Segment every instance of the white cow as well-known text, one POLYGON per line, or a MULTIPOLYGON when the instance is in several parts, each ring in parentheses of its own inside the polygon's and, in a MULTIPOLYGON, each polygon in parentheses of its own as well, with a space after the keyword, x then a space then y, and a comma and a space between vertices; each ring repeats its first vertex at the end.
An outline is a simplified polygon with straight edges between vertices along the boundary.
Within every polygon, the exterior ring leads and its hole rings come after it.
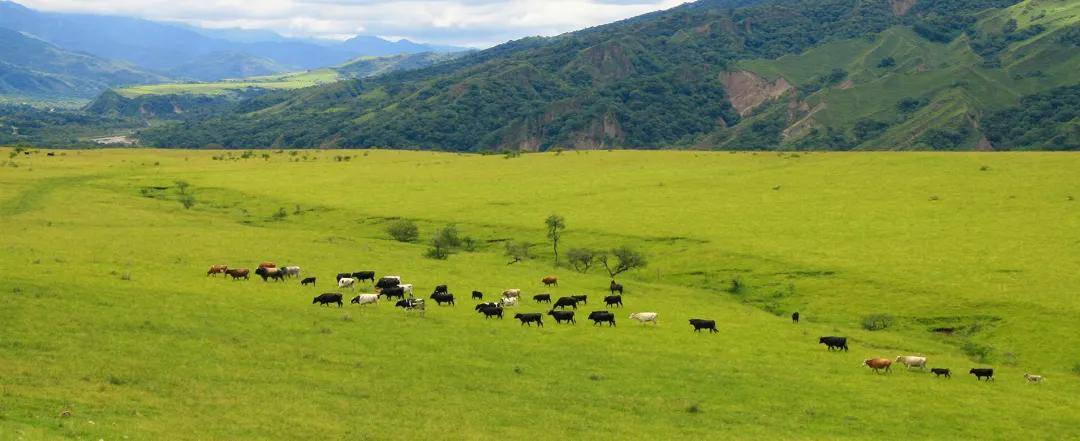
POLYGON ((352 299, 351 303, 358 304, 362 306, 370 304, 378 305, 379 296, 376 294, 361 294, 352 299))
POLYGON ((506 308, 508 307, 515 306, 519 303, 520 299, 515 297, 511 297, 507 298, 502 298, 499 302, 499 306, 506 308))
POLYGON ((521 290, 519 289, 507 289, 502 293, 502 297, 507 299, 512 298, 519 299, 521 296, 521 290))
POLYGON ((925 369, 927 361, 927 357, 915 356, 897 356, 895 361, 898 363, 903 364, 908 368, 917 367, 925 369))
POLYGON ((288 266, 283 269, 286 277, 299 277, 302 269, 298 266, 288 266))
POLYGON ((399 286, 403 288, 405 294, 412 296, 413 294, 413 285, 411 284, 399 284, 399 286))
POLYGON ((1041 375, 1034 375, 1029 373, 1025 373, 1024 376, 1028 381, 1030 383, 1041 383, 1044 381, 1044 377, 1041 375))
POLYGON ((338 281, 338 286, 343 289, 345 288, 349 288, 353 287, 356 283, 357 280, 353 278, 343 278, 338 281))
POLYGON ((638 313, 634 313, 629 316, 630 319, 638 321, 643 324, 651 321, 654 325, 658 324, 658 313, 654 312, 640 312, 638 313))

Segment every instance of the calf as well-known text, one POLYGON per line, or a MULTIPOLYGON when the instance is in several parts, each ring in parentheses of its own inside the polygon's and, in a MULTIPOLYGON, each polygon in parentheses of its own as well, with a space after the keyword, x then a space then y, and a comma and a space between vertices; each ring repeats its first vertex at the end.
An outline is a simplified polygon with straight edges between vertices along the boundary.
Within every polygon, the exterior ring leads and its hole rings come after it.
POLYGON ((613 313, 606 311, 594 311, 589 314, 588 319, 594 321, 594 326, 605 322, 609 324, 609 327, 615 326, 615 316, 613 313))
POLYGON ((392 287, 379 290, 379 296, 386 296, 388 301, 395 297, 402 299, 405 297, 405 289, 399 286, 394 286, 396 287, 392 287))
POLYGON ((339 307, 343 307, 343 298, 341 294, 337 293, 326 293, 318 296, 314 298, 312 304, 320 303, 323 306, 329 306, 330 304, 337 303, 339 307))
POLYGON ((436 293, 432 294, 430 298, 436 301, 437 305, 442 306, 442 304, 447 303, 451 305, 451 306, 455 306, 454 295, 449 293, 436 293))
POLYGON ((368 280, 375 282, 375 271, 359 271, 351 274, 351 277, 356 279, 361 282, 368 280))
POLYGON ((521 325, 525 325, 528 324, 531 328, 531 324, 535 322, 538 326, 543 327, 542 318, 542 314, 538 313, 532 313, 526 314, 518 313, 513 317, 521 321, 521 325))
POLYGON ((207 277, 208 276, 219 274, 225 274, 228 269, 228 265, 211 265, 207 273, 207 277))
POLYGON ((519 303, 519 299, 517 298, 503 298, 498 302, 499 306, 506 308, 508 307, 515 306, 519 303))
POLYGON ((642 324, 650 322, 654 324, 654 325, 658 325, 658 313, 654 312, 643 312, 639 313, 632 313, 629 317, 630 319, 638 321, 642 324))
POLYGON ((607 307, 617 306, 622 307, 623 306, 622 299, 622 295, 612 295, 610 296, 606 296, 604 300, 607 307))
POLYGON ((716 324, 714 320, 696 319, 690 319, 689 322, 694 328, 694 332, 699 332, 703 329, 709 330, 711 334, 712 333, 718 333, 718 330, 716 328, 716 324))
POLYGON ((609 286, 610 291, 613 296, 616 291, 621 295, 624 294, 623 290, 624 290, 622 285, 617 283, 613 280, 612 280, 609 286))
POLYGON ((973 368, 969 370, 969 374, 975 375, 977 378, 977 380, 981 380, 986 377, 986 381, 993 381, 994 370, 989 368, 973 368))
POLYGON ((553 308, 564 308, 568 306, 573 307, 573 309, 577 309, 578 300, 571 297, 562 297, 555 302, 553 308))
POLYGON ((558 287, 558 278, 555 276, 547 276, 542 279, 542 283, 543 283, 545 287, 554 286, 558 287))
POLYGON ((794 324, 798 324, 800 319, 800 313, 798 312, 793 312, 791 316, 792 321, 794 324))
POLYGON ((349 288, 353 287, 357 280, 350 277, 346 277, 348 278, 343 278, 338 281, 338 287, 342 289, 349 288))
POLYGON ((1030 384, 1031 383, 1040 383, 1044 382, 1044 377, 1041 375, 1034 375, 1029 373, 1025 373, 1024 376, 1030 384))
POLYGON ((588 296, 586 295, 574 295, 570 297, 572 298, 583 304, 587 304, 588 296))
POLYGON ((925 369, 927 360, 926 357, 916 356, 897 356, 895 362, 903 364, 908 368, 917 367, 925 369))
POLYGON ((351 300, 351 304, 357 304, 362 306, 366 305, 371 304, 377 305, 379 297, 377 294, 360 294, 351 300))
POLYGON ((395 303, 395 307, 399 307, 407 312, 412 311, 418 311, 421 316, 425 315, 426 310, 426 306, 423 299, 402 299, 395 303))
POLYGON ((483 293, 479 291, 472 291, 472 299, 477 300, 483 300, 483 293))
POLYGON ((876 373, 881 373, 878 371, 883 369, 886 373, 891 372, 891 367, 892 361, 888 359, 884 358, 876 358, 874 359, 870 359, 864 360, 863 364, 871 368, 876 373))
POLYGON ((301 283, 302 286, 310 285, 315 286, 316 281, 316 277, 309 277, 302 280, 301 283))
POLYGON ((250 271, 251 270, 243 268, 236 269, 229 269, 225 271, 225 274, 232 277, 234 281, 242 278, 248 281, 249 277, 250 271))
POLYGON ((434 288, 433 294, 443 294, 448 293, 448 286, 444 284, 443 285, 439 285, 434 288))
POLYGON ((833 349, 840 350, 848 351, 847 341, 847 337, 839 337, 830 336, 826 337, 819 337, 819 344, 824 344, 828 346, 828 350, 832 351, 833 349))
POLYGON ((943 376, 946 378, 951 378, 951 373, 950 369, 944 368, 933 368, 929 371, 936 376, 934 377, 939 377, 943 376))
POLYGON ((575 311, 560 311, 552 310, 547 313, 547 315, 552 316, 555 320, 557 324, 565 322, 576 324, 575 315, 575 311))
POLYGON ((482 308, 479 312, 485 315, 485 319, 497 316, 499 319, 503 319, 503 308, 496 306, 488 307, 482 308))
POLYGON ((533 297, 534 302, 539 303, 551 303, 551 298, 550 294, 538 294, 533 297))

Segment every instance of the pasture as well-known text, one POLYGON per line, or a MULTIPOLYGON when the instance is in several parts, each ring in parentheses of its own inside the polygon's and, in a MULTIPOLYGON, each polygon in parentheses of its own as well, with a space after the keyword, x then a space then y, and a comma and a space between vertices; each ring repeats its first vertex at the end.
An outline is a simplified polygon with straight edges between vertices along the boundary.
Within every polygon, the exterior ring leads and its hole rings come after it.
POLYGON ((258 152, 240 160, 240 152, 119 149, 22 154, 0 153, 0 439, 536 439, 864 439, 875 437, 930 439, 1080 439, 1080 200, 1080 154, 565 152, 512 157, 393 151, 258 152), (560 249, 632 247, 648 256, 649 266, 617 277, 627 290, 614 327, 592 325, 584 316, 603 307, 610 280, 601 267, 584 274, 553 265, 543 220, 554 212, 567 218, 560 249), (369 281, 345 292, 344 308, 311 305, 313 296, 335 291, 334 274, 364 270, 400 275, 424 298, 441 283, 457 296, 457 307, 429 305, 423 318, 382 301, 376 306, 349 305, 352 295, 373 291, 369 281), (318 277, 315 288, 288 282, 234 281, 204 275, 211 264, 254 269, 265 260, 302 267, 302 277, 318 277), (512 314, 549 311, 530 299, 538 293, 589 295, 573 326, 545 316, 543 328, 520 326, 512 314), (437 260, 423 257, 433 231, 450 223, 477 242, 476 250, 437 260), (523 301, 500 321, 475 313, 469 292, 480 289, 490 301, 506 288, 521 288, 523 301), (929 367, 876 375, 860 363, 866 358, 926 355, 929 367), (422 233, 418 243, 391 241, 384 229, 394 219, 413 219, 422 233), (507 240, 534 242, 532 258, 510 266, 502 251, 507 240), (829 352, 818 336, 847 336, 850 352, 829 352), (659 312, 659 324, 638 325, 627 316, 640 311, 659 312), (715 319, 718 333, 694 331, 688 319, 715 319), (979 382, 967 370, 994 367, 996 381, 979 382), (935 378, 929 368, 952 368, 953 379, 935 378), (540 278, 557 274, 560 286, 545 288, 540 278), (1026 384, 1026 372, 1046 377, 1042 384, 1026 384))

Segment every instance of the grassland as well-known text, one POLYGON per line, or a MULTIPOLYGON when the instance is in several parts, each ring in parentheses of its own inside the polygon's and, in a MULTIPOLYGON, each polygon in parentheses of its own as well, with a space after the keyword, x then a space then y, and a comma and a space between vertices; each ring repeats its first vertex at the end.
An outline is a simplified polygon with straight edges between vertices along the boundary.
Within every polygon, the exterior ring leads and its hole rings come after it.
POLYGON ((169 95, 176 94, 219 95, 251 88, 257 88, 279 90, 287 90, 304 88, 337 81, 342 78, 338 72, 332 69, 320 69, 303 72, 211 82, 174 83, 132 86, 114 89, 124 97, 131 98, 146 95, 169 95))
MULTIPOLYGON (((10 158, 0 149, 0 267, 0 439, 692 439, 865 439, 871 435, 925 439, 1077 439, 1080 435, 1080 339, 1076 288, 1080 283, 1080 156, 1071 154, 744 154, 677 152, 600 152, 526 155, 516 158, 394 151, 273 153, 239 160, 214 160, 221 152, 134 150, 73 151, 10 158), (631 245, 649 254, 651 266, 620 278, 628 290, 616 328, 548 325, 540 329, 478 318, 467 301, 412 318, 384 303, 372 309, 315 307, 309 302, 337 272, 370 269, 403 275, 422 291, 446 282, 457 295, 515 287, 537 294, 540 277, 553 272, 562 280, 554 295, 586 293, 593 299, 581 314, 594 309, 608 282, 606 274, 553 268, 544 240, 543 219, 555 211, 568 219, 563 248, 631 245), (479 250, 440 261, 421 257, 425 245, 389 242, 382 230, 390 218, 416 219, 425 237, 449 222, 481 241, 479 250), (232 282, 203 276, 207 264, 252 265, 266 259, 298 264, 321 281, 318 289, 258 281, 232 282), (875 375, 858 366, 863 358, 917 353, 957 373, 950 381, 917 371, 875 375), (535 241, 535 259, 509 267, 501 253, 503 239, 535 241), (848 335, 851 353, 829 353, 816 342, 818 335, 848 335), (685 321, 693 317, 717 319, 720 335, 695 335, 685 321), (630 311, 660 311, 659 327, 637 327, 624 318, 630 311), (997 382, 980 383, 964 373, 976 365, 998 368, 997 382), (186 210, 179 202, 176 180, 187 181, 197 204, 186 210), (864 317, 890 315, 891 327, 877 331, 862 329, 864 317), (1044 373, 1045 385, 1024 385, 1023 372, 1044 373), (785 314, 801 310, 804 323, 792 326, 785 314), (955 327, 951 336, 931 331, 955 327)), ((526 301, 522 311, 545 310, 526 301)))

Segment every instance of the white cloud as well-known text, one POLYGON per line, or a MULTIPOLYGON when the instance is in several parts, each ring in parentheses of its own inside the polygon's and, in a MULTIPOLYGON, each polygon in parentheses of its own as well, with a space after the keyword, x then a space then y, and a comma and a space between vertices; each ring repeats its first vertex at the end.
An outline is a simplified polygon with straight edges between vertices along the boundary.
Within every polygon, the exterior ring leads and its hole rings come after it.
POLYGON ((676 6, 686 0, 346 0, 20 0, 24 5, 38 10, 132 16, 161 21, 177 21, 210 28, 270 29, 287 36, 329 38, 343 38, 357 34, 402 37, 421 42, 485 47, 522 37, 536 35, 550 36, 676 6))

